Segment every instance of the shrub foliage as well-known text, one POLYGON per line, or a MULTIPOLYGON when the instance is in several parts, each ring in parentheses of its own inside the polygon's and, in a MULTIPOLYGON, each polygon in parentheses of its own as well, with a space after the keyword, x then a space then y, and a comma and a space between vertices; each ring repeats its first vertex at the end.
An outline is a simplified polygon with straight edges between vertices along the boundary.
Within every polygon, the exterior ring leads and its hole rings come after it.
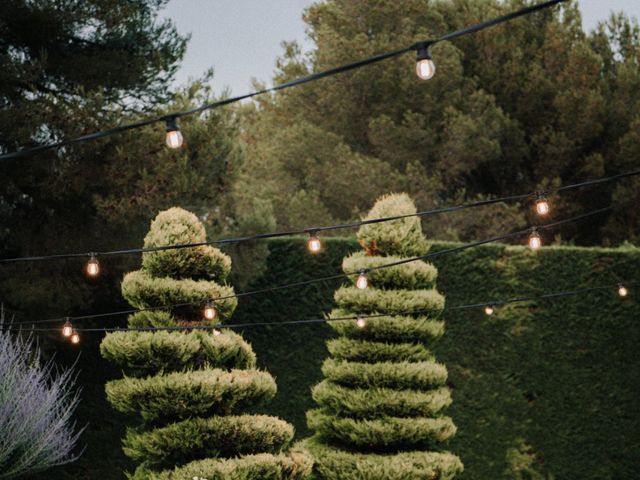
MULTIPOLYGON (((129 429, 123 442, 125 454, 140 463, 132 477, 138 479, 167 478, 247 478, 300 479, 310 472, 311 458, 303 453, 290 454, 284 452, 294 436, 293 426, 277 418, 260 415, 238 415, 238 411, 274 397, 277 389, 273 376, 256 368, 256 358, 249 344, 239 335, 227 329, 220 332, 194 330, 189 332, 143 331, 115 332, 106 336, 101 345, 101 355, 125 371, 125 377, 106 383, 108 401, 120 412, 141 415, 143 424, 129 429)), ((202 304, 208 300, 233 294, 233 288, 224 283, 232 267, 229 257, 210 245, 191 249, 180 249, 143 253, 142 269, 125 275, 122 285, 122 294, 133 307, 146 309, 174 303, 195 305, 162 310, 149 310, 132 314, 128 324, 133 327, 168 326, 180 325, 187 327, 205 324, 201 312, 202 304)), ((177 207, 158 214, 145 240, 145 247, 206 242, 205 228, 193 214, 177 207)), ((230 318, 237 305, 235 297, 214 302, 218 315, 208 324, 216 324, 230 318)))
MULTIPOLYGON (((326 343, 333 358, 326 359, 322 370, 326 378, 312 389, 312 395, 319 408, 307 412, 307 424, 316 434, 302 444, 315 455, 316 463, 314 469, 319 478, 335 480, 392 478, 435 479, 451 479, 464 468, 457 456, 441 451, 441 445, 456 433, 456 427, 450 417, 444 415, 443 410, 451 404, 451 392, 446 385, 447 369, 435 361, 429 345, 444 333, 443 323, 436 318, 444 308, 444 297, 434 289, 437 271, 432 265, 419 261, 397 266, 392 269, 371 272, 368 289, 361 290, 354 286, 343 286, 335 292, 334 298, 338 306, 331 316, 386 314, 378 319, 366 319, 364 327, 352 322, 335 322, 331 324, 340 336, 326 343), (408 314, 419 309, 421 314, 408 314)), ((426 253, 429 245, 421 230, 419 219, 414 217, 386 223, 364 225, 357 234, 365 252, 358 252, 344 259, 343 269, 347 272, 371 267, 426 253)), ((406 194, 382 196, 370 212, 369 217, 399 215, 416 212, 415 206, 406 194)))

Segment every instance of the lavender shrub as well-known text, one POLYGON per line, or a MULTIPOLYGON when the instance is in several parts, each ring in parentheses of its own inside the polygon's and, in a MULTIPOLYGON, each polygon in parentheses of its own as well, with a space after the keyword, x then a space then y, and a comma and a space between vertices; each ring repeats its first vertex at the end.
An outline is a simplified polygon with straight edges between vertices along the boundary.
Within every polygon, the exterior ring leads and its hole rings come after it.
POLYGON ((72 369, 59 372, 52 361, 41 364, 39 351, 33 348, 32 340, 13 339, 7 331, 0 331, 0 479, 14 479, 45 470, 51 467, 71 462, 78 458, 72 453, 82 429, 75 433, 75 425, 70 421, 80 398, 78 392, 72 392, 75 379, 72 369))

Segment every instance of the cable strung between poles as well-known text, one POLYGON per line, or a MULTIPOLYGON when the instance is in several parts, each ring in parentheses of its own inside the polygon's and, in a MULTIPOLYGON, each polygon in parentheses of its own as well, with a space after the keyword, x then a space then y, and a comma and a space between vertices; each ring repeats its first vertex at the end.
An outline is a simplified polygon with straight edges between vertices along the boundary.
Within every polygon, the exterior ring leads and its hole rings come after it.
MULTIPOLYGON (((306 325, 310 324, 327 323, 337 321, 349 321, 361 319, 373 319, 391 316, 403 316, 418 315, 432 311, 427 309, 420 309, 391 314, 387 313, 381 314, 357 315, 299 320, 287 320, 280 322, 261 322, 229 324, 182 326, 152 327, 113 327, 75 328, 79 332, 120 332, 137 331, 141 332, 156 331, 218 330, 226 328, 230 329, 271 326, 306 325)), ((443 312, 481 308, 488 305, 496 306, 540 300, 550 300, 618 287, 620 283, 611 284, 567 291, 556 292, 532 296, 521 297, 504 300, 495 300, 486 302, 445 307, 443 312)), ((60 328, 17 328, 11 323, 6 330, 13 331, 58 332, 60 328)), ((638 282, 623 282, 624 285, 634 285, 638 282)))
POLYGON ((550 0, 540 4, 531 6, 514 12, 449 33, 436 39, 417 42, 409 46, 373 56, 286 82, 282 84, 203 105, 189 110, 171 113, 158 117, 140 121, 85 135, 71 139, 24 149, 0 155, 0 160, 7 160, 31 155, 40 152, 86 141, 99 139, 157 123, 162 122, 174 121, 178 118, 217 108, 268 93, 275 92, 360 68, 422 48, 428 47, 447 40, 452 40, 461 36, 479 31, 516 18, 521 17, 566 1, 567 0, 550 0))
MULTIPOLYGON (((566 219, 539 226, 529 228, 447 249, 401 260, 364 269, 367 272, 388 268, 416 261, 424 260, 455 253, 487 244, 523 236, 537 230, 541 231, 594 216, 612 210, 612 205, 604 208, 593 211, 566 219)), ((363 270, 345 272, 329 276, 314 278, 307 280, 228 295, 210 299, 212 302, 261 294, 328 281, 360 275, 363 270)), ((62 322, 68 320, 78 320, 116 316, 131 314, 143 311, 150 311, 199 305, 203 302, 199 301, 165 305, 140 309, 132 309, 96 314, 70 317, 72 316, 21 322, 17 324, 32 324, 62 322)))
POLYGON ((226 245, 244 242, 314 233, 359 227, 364 225, 392 221, 412 217, 425 217, 480 207, 532 198, 540 194, 547 195, 568 190, 611 182, 634 176, 640 175, 640 169, 628 172, 556 188, 551 188, 535 192, 502 197, 475 202, 434 209, 408 214, 371 219, 320 227, 308 227, 301 229, 260 234, 195 243, 160 246, 156 247, 123 249, 99 252, 94 251, 88 252, 19 257, 0 259, 0 264, 78 258, 85 258, 93 255, 97 257, 144 253, 212 245, 226 245))

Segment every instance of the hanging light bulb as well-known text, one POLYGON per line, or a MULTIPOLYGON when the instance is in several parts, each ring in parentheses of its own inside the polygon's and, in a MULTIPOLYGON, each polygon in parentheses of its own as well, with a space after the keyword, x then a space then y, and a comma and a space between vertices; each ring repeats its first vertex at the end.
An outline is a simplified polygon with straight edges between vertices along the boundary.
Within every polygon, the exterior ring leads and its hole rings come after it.
POLYGON ((204 318, 208 320, 212 320, 216 317, 216 313, 217 313, 213 302, 212 301, 208 301, 205 305, 203 310, 203 314, 204 318))
POLYGON ((177 118, 173 117, 166 120, 166 144, 169 148, 176 149, 181 147, 183 143, 183 136, 178 125, 177 124, 176 119, 177 118))
POLYGON ((307 241, 307 247, 310 253, 317 253, 321 251, 322 246, 321 242, 316 232, 311 232, 310 235, 309 239, 307 241))
POLYGON ((91 256, 87 263, 85 268, 86 270, 87 275, 91 277, 95 277, 99 274, 100 268, 99 263, 97 259, 95 254, 91 254, 91 256))
POLYGON ((423 80, 429 80, 434 76, 436 68, 426 45, 422 45, 417 48, 416 68, 416 72, 419 78, 423 80))
POLYGON ((65 337, 69 337, 72 335, 73 331, 73 327, 71 323, 68 318, 67 319, 62 329, 62 335, 65 337))
POLYGON ((484 311, 487 316, 489 316, 493 315, 494 311, 494 306, 489 304, 484 307, 484 311))
POLYGON ((362 328, 366 327, 366 323, 365 319, 359 316, 358 316, 356 320, 356 323, 357 327, 362 328))
POLYGON ((623 298, 628 296, 629 292, 628 290, 624 285, 620 284, 618 287, 618 293, 620 297, 624 297, 623 298))
POLYGON ((549 206, 548 201, 546 197, 543 193, 539 193, 535 203, 536 211, 539 215, 545 215, 549 213, 549 206))
POLYGON ((221 330, 220 330, 216 328, 213 329, 213 334, 214 336, 218 336, 221 335, 221 330))
POLYGON ((74 329, 73 330, 70 339, 71 343, 76 344, 78 344, 80 341, 80 337, 78 332, 74 329))
POLYGON ((366 289, 368 285, 368 282, 365 269, 361 269, 357 280, 356 283, 357 288, 362 289, 366 289))
POLYGON ((533 228, 531 233, 529 237, 529 245, 532 250, 537 250, 541 248, 542 244, 542 239, 541 237, 535 228, 533 228))

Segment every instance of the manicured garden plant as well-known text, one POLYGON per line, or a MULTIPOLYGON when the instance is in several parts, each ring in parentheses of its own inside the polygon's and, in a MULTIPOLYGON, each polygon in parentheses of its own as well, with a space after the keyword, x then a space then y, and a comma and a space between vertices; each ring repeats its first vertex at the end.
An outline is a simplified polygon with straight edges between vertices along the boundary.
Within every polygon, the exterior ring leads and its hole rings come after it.
POLYGON ((11 479, 29 476, 52 467, 73 461, 78 457, 72 453, 82 430, 74 432, 74 426, 71 420, 79 400, 78 393, 73 391, 75 377, 71 369, 56 374, 54 362, 50 361, 41 365, 38 351, 33 350, 32 342, 11 338, 9 331, 0 331, 0 479, 11 479))
MULTIPOLYGON (((192 329, 188 331, 135 331, 108 333, 101 345, 101 355, 124 369, 127 375, 106 385, 107 398, 118 411, 142 415, 143 427, 129 429, 123 442, 125 454, 140 463, 133 479, 190 479, 194 477, 238 480, 263 478, 292 480, 302 478, 310 471, 311 459, 303 453, 284 453, 294 434, 292 425, 277 418, 263 415, 238 414, 242 409, 272 398, 276 392, 275 380, 266 372, 257 370, 255 354, 239 334, 227 329, 221 331, 192 329)), ((127 274, 122 281, 122 294, 132 306, 138 309, 174 304, 183 306, 162 310, 144 310, 129 316, 129 327, 194 326, 222 323, 230 318, 237 304, 232 287, 223 284, 231 269, 231 258, 212 246, 206 246, 143 253, 142 269, 127 274), (214 299, 216 318, 204 320, 202 314, 203 304, 214 299)), ((158 214, 144 242, 145 247, 206 242, 205 228, 193 214, 177 207, 158 214)))
MULTIPOLYGON (((438 317, 444 306, 444 299, 435 288, 437 269, 424 261, 415 261, 386 269, 368 271, 368 287, 345 286, 336 291, 334 297, 338 307, 330 315, 334 317, 356 315, 386 314, 381 318, 344 322, 329 322, 340 336, 326 343, 331 356, 323 365, 324 380, 313 388, 312 395, 319 407, 307 413, 307 422, 316 435, 302 443, 315 457, 314 471, 319 478, 330 480, 361 480, 451 479, 464 468, 457 456, 442 450, 442 444, 457 432, 453 421, 441 412, 451 403, 451 393, 446 386, 447 368, 436 362, 428 346, 444 333, 444 324, 438 317), (422 313, 408 314, 418 309, 422 313)), ((398 221, 363 225, 357 235, 364 250, 343 259, 344 272, 355 272, 427 253, 429 246, 422 232, 419 218, 409 217, 398 221)), ((369 213, 368 218, 416 213, 415 205, 406 194, 394 194, 380 198, 369 213)))

